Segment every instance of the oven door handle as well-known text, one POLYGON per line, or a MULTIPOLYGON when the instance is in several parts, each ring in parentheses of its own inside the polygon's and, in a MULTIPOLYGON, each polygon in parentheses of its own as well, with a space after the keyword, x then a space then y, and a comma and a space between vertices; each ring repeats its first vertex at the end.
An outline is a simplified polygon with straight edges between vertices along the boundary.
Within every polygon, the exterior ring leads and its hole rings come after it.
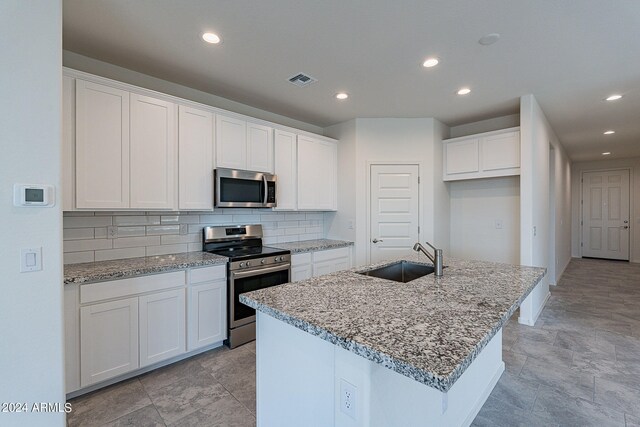
POLYGON ((267 203, 268 195, 268 187, 267 178, 265 174, 262 174, 262 178, 264 187, 263 202, 264 205, 268 204, 267 203))
POLYGON ((250 271, 246 271, 236 272, 234 271, 230 273, 234 279, 237 279, 254 276, 280 271, 286 270, 290 269, 291 263, 286 263, 288 264, 283 264, 278 266, 261 268, 255 269, 250 271))

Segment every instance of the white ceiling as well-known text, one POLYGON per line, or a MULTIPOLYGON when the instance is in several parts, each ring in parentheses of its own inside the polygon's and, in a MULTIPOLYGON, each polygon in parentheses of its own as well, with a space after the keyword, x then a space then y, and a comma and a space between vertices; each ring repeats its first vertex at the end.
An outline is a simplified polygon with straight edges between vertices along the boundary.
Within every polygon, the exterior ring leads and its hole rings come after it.
POLYGON ((434 117, 451 126, 518 112, 520 95, 534 94, 573 160, 599 159, 602 151, 612 151, 610 158, 640 156, 640 1, 636 0, 289 0, 64 0, 63 46, 68 50, 323 127, 358 117, 434 117), (299 88, 287 82, 287 78, 302 71, 320 80, 307 88, 299 88), (215 46, 201 42, 200 34, 211 30, 223 37, 223 44, 215 46), (481 46, 477 41, 482 35, 497 32, 502 38, 492 46, 481 46), (422 61, 431 54, 441 58, 441 64, 431 69, 422 68, 422 61), (624 98, 615 102, 602 101, 611 93, 624 93, 624 98), (338 90, 350 93, 350 99, 340 102, 333 97, 338 90), (454 94, 462 86, 472 87, 472 94, 462 97, 454 94), (604 130, 615 129, 616 135, 603 136, 604 130))

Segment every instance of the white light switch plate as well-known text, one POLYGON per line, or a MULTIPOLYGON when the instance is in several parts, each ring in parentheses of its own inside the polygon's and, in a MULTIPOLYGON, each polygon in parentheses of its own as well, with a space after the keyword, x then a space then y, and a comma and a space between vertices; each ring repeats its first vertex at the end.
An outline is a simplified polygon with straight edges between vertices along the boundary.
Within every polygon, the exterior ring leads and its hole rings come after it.
POLYGON ((29 272, 38 271, 42 270, 42 247, 36 248, 29 248, 21 249, 21 259, 20 272, 29 272))

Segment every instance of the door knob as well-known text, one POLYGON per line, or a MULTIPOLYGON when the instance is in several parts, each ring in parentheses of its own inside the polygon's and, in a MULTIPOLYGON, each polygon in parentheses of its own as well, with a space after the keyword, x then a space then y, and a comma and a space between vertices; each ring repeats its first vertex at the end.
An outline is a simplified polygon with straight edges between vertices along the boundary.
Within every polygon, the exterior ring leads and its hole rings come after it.
POLYGON ((372 241, 374 244, 379 242, 383 242, 383 240, 381 239, 374 238, 372 241))
POLYGON ((629 229, 629 226, 627 225, 620 227, 624 229, 629 229))

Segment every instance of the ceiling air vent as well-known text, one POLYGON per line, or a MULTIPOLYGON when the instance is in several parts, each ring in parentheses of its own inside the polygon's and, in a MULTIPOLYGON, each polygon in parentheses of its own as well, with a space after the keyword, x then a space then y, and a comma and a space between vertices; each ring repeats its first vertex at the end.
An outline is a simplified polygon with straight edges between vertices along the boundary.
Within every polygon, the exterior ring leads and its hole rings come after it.
POLYGON ((288 79, 290 83, 300 87, 304 87, 316 82, 317 82, 317 79, 303 73, 298 73, 288 79))

